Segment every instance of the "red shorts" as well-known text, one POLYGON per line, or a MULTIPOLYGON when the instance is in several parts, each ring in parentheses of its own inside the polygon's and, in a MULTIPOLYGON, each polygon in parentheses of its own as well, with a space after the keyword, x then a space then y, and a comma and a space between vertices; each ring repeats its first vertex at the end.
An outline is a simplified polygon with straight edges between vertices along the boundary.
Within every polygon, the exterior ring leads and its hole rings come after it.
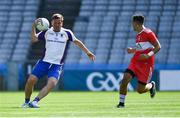
POLYGON ((137 78, 139 82, 145 83, 143 84, 149 83, 150 80, 152 76, 152 73, 154 69, 154 65, 152 64, 146 63, 148 62, 137 63, 133 63, 131 62, 128 67, 129 70, 133 71, 133 72, 137 78))

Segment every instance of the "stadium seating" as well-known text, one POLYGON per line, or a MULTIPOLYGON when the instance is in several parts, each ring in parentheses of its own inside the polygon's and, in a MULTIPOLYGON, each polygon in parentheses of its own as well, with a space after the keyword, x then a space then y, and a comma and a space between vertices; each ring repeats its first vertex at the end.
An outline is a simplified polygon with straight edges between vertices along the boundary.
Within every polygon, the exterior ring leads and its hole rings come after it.
MULTIPOLYGON (((125 49, 130 46, 133 46, 135 42, 135 37, 136 33, 132 30, 131 23, 131 16, 136 13, 142 13, 146 18, 145 22, 145 26, 151 28, 157 35, 162 47, 161 51, 157 54, 156 59, 156 63, 161 64, 179 64, 179 52, 176 50, 180 50, 178 45, 180 42, 179 40, 177 40, 180 36, 179 29, 180 31, 180 22, 179 24, 180 16, 180 9, 179 4, 177 0, 117 0, 109 0, 111 1, 103 0, 82 0, 82 4, 80 10, 78 19, 76 21, 73 29, 76 35, 83 34, 83 41, 87 46, 89 48, 96 54, 97 60, 93 63, 106 63, 110 64, 114 63, 121 64, 127 64, 130 60, 131 55, 127 54, 125 49), (76 25, 77 23, 86 24, 81 31, 77 29, 81 29, 82 25, 76 25), (82 18, 85 18, 89 20, 78 20, 82 18)), ((80 53, 80 58, 79 63, 90 63, 89 61, 85 61, 87 57, 80 53)), ((71 52, 71 46, 69 52, 70 54, 75 52, 71 52)))
POLYGON ((0 22, 2 29, 1 27, 0 34, 0 58, 0 62, 15 61, 21 62, 25 62, 27 60, 27 56, 30 45, 29 34, 30 36, 31 26, 33 21, 36 17, 36 13, 37 15, 39 1, 35 0, 29 0, 31 1, 25 0, 4 0, 0 1, 0 22))
MULTIPOLYGON (((161 51, 156 55, 156 63, 161 64, 180 64, 180 58, 179 54, 180 46, 177 45, 180 43, 179 37, 180 39, 180 2, 177 0, 82 0, 80 8, 79 15, 74 23, 73 30, 77 38, 78 38, 95 54, 97 58, 94 64, 127 64, 130 60, 131 55, 127 54, 125 49, 130 46, 134 46, 136 33, 133 30, 131 24, 131 16, 136 13, 142 13, 146 18, 145 25, 153 30, 157 35, 162 47, 161 51)), ((15 61, 23 62, 27 60, 27 56, 31 47, 29 36, 30 31, 32 22, 38 14, 38 8, 41 2, 37 0, 0 0, 0 26, 2 27, 0 30, 0 62, 15 61)), ((82 52, 75 46, 70 43, 66 61, 67 64, 75 63, 76 64, 84 64, 93 63, 88 60, 86 55, 82 52)), ((56 0, 55 3, 60 3, 56 0)), ((47 0, 45 1, 52 2, 47 0)))

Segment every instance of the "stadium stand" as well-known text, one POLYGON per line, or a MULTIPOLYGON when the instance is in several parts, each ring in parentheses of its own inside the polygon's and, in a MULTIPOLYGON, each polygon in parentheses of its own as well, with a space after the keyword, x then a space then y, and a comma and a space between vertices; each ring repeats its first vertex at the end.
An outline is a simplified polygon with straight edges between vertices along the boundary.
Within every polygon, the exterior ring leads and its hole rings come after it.
MULTIPOLYGON (((84 43, 96 54, 97 58, 95 63, 113 64, 111 63, 122 64, 126 64, 129 62, 131 55, 128 55, 125 51, 126 47, 134 45, 135 37, 135 33, 131 27, 131 16, 136 13, 142 13, 146 18, 145 26, 151 28, 157 35, 161 44, 162 44, 162 49, 156 57, 156 63, 161 64, 179 64, 179 59, 178 52, 179 48, 178 44, 179 32, 178 34, 179 28, 179 9, 178 4, 179 4, 177 0, 117 0, 109 0, 111 1, 103 0, 82 0, 82 4, 80 9, 79 16, 76 21, 80 24, 83 23, 87 25, 86 29, 80 30, 76 30, 83 26, 78 25, 74 25, 74 30, 77 35, 81 34, 83 31, 83 38, 85 34, 84 43), (85 20, 81 20, 84 18, 85 20)), ((77 55, 81 54, 80 58, 79 63, 88 63, 87 59, 83 54, 77 53, 77 55)), ((67 64, 72 62, 67 60, 67 64)), ((69 52, 71 54, 71 50, 71 46, 69 52)), ((73 53, 77 52, 72 52, 73 53)))
MULTIPOLYGON (((129 46, 133 46, 135 39, 135 33, 131 27, 131 16, 136 13, 140 13, 146 16, 146 20, 145 25, 153 30, 157 35, 162 46, 161 50, 156 57, 156 63, 161 64, 179 64, 180 62, 179 50, 180 46, 177 45, 180 43, 179 37, 180 39, 180 22, 180 1, 176 0, 77 0, 76 2, 72 0, 46 0, 42 1, 36 0, 0 0, 0 26, 2 27, 0 30, 0 62, 3 63, 9 61, 14 61, 23 62, 28 61, 35 62, 40 56, 43 51, 41 48, 44 46, 40 45, 35 46, 30 44, 29 38, 29 34, 31 29, 31 25, 33 21, 36 17, 46 17, 49 19, 51 14, 57 12, 63 13, 65 17, 65 27, 72 28, 76 36, 84 42, 90 50, 96 54, 96 60, 93 64, 127 64, 131 56, 126 53, 125 49, 129 46)), ((87 64, 91 63, 83 52, 82 52, 77 48, 74 45, 70 44, 67 57, 66 64, 87 64)))
POLYGON ((26 61, 29 48, 30 47, 29 36, 30 31, 32 22, 35 18, 38 10, 38 6, 39 2, 35 0, 28 1, 24 0, 3 0, 1 1, 0 2, 0 22, 2 29, 1 27, 0 34, 1 41, 0 46, 0 62, 16 61, 20 61, 21 62, 26 61))

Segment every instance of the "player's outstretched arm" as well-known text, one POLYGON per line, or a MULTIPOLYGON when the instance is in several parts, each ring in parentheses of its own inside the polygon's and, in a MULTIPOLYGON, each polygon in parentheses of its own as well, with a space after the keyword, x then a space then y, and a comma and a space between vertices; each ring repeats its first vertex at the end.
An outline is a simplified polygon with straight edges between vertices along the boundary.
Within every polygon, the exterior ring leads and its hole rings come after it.
POLYGON ((79 40, 77 39, 78 40, 74 40, 74 43, 81 49, 86 53, 90 60, 94 61, 95 60, 95 56, 92 52, 88 50, 84 44, 79 40))
POLYGON ((33 43, 38 41, 38 39, 36 33, 36 19, 34 23, 33 21, 32 27, 31 36, 31 42, 33 43))

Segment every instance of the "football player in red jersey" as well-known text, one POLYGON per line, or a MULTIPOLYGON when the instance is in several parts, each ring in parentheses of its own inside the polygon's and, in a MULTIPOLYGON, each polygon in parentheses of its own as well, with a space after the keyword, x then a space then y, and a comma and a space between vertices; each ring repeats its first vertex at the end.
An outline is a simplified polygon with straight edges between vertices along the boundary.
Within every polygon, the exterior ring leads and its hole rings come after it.
POLYGON ((134 48, 127 48, 127 51, 129 54, 132 53, 134 54, 128 67, 125 71, 124 74, 123 78, 120 85, 119 92, 119 103, 116 108, 120 108, 125 106, 125 100, 127 92, 127 86, 131 79, 136 76, 136 77, 138 81, 137 92, 141 94, 146 92, 150 91, 150 95, 152 99, 155 96, 156 90, 155 82, 153 81, 150 82, 150 81, 154 67, 154 55, 160 50, 161 46, 155 34, 149 29, 144 26, 144 16, 140 15, 134 15, 132 18, 132 23, 134 31, 138 32, 137 33, 136 38, 136 47, 134 48))

